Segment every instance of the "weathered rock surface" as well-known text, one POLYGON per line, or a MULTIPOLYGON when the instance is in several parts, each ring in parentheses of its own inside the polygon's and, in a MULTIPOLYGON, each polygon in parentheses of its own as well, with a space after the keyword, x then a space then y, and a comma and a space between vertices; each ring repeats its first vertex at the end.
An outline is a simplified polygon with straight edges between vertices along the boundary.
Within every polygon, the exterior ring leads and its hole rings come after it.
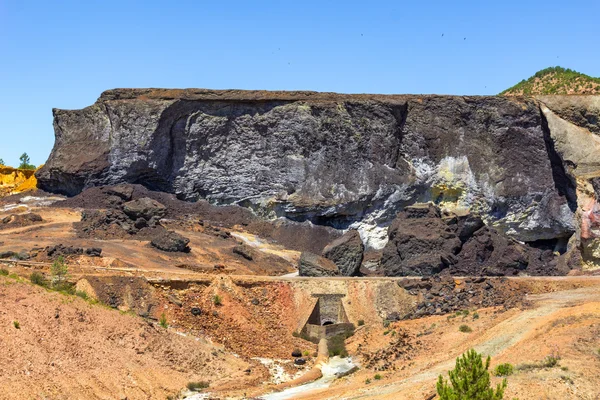
POLYGON ((343 235, 326 246, 323 251, 323 257, 333 261, 338 268, 341 274, 345 276, 354 276, 358 274, 363 258, 364 246, 359 234, 356 230, 350 230, 343 235))
POLYGON ((300 276, 308 276, 317 277, 334 276, 339 275, 340 272, 336 265, 331 261, 325 258, 309 252, 302 252, 299 260, 298 269, 300 276))
POLYGON ((134 220, 142 219, 149 220, 153 218, 159 218, 163 217, 166 213, 166 207, 160 203, 152 199, 146 197, 136 200, 128 202, 123 205, 123 209, 124 213, 134 220))
POLYGON ((524 274, 529 275, 565 275, 569 269, 562 269, 559 263, 559 257, 555 254, 564 251, 564 243, 545 242, 529 245, 520 243, 490 227, 484 225, 480 218, 472 215, 457 216, 453 215, 442 215, 439 209, 431 204, 421 204, 408 207, 396 217, 389 230, 390 239, 383 251, 381 266, 386 276, 427 276, 441 273, 461 276, 476 275, 496 276, 524 274))
POLYGON ((152 238, 151 243, 152 246, 161 250, 169 252, 188 252, 191 250, 188 246, 190 240, 187 238, 175 232, 164 230, 161 234, 157 234, 152 238))
MULTIPOLYGON (((388 228, 399 211, 412 204, 432 201, 445 211, 475 217, 452 231, 463 246, 485 224, 490 235, 477 234, 481 241, 498 243, 505 235, 530 249, 539 249, 536 260, 548 259, 543 253, 559 243, 568 243, 569 260, 558 261, 564 271, 581 261, 590 269, 600 268, 600 208, 594 180, 600 180, 600 96, 479 97, 471 96, 358 95, 306 92, 291 92, 136 89, 121 89, 104 92, 95 104, 82 110, 54 110, 55 145, 47 164, 36 173, 40 189, 71 195, 91 186, 136 183, 189 200, 205 199, 216 205, 236 204, 250 208, 259 216, 270 219, 279 217, 344 230, 357 229, 367 249, 384 249, 389 237, 388 228)), ((434 271, 455 264, 453 245, 441 244, 447 228, 429 219, 438 237, 411 238, 411 245, 434 246, 403 268, 434 271), (442 252, 446 261, 436 262, 442 252)), ((519 246, 507 242, 513 271, 519 269, 519 246)), ((118 189, 112 194, 114 202, 129 201, 131 195, 118 189)), ((480 252, 488 245, 467 245, 480 252)))
POLYGON ((106 91, 93 106, 77 111, 54 110, 56 142, 49 160, 37 175, 41 189, 73 195, 90 186, 129 182, 176 194, 180 198, 192 200, 202 198, 218 204, 234 203, 249 206, 266 217, 282 216, 299 221, 309 220, 316 224, 358 229, 368 248, 383 248, 387 239, 387 227, 400 209, 417 201, 435 201, 453 209, 468 209, 481 215, 485 222, 523 242, 569 237, 574 232, 573 211, 566 196, 568 189, 555 179, 553 160, 549 155, 539 104, 535 99, 492 97, 338 95, 331 93, 138 89, 106 91))
POLYGON ((390 227, 388 243, 384 249, 381 263, 386 276, 430 275, 438 273, 455 262, 455 256, 461 248, 461 243, 456 234, 442 219, 438 209, 430 205, 425 205, 408 207, 398 215, 390 227))

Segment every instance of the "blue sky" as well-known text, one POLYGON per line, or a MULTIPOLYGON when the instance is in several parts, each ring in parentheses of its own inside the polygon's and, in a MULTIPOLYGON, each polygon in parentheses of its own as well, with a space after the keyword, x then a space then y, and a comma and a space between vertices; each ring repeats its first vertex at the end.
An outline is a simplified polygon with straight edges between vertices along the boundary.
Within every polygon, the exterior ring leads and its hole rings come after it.
POLYGON ((545 67, 559 65, 600 77, 600 54, 598 50, 600 1, 412 1, 199 1, 0 1, 0 155, 8 164, 15 165, 21 152, 28 152, 34 164, 46 161, 53 144, 52 108, 76 109, 91 105, 103 90, 119 87, 185 87, 289 90, 298 89, 352 93, 396 93, 495 94, 545 67))

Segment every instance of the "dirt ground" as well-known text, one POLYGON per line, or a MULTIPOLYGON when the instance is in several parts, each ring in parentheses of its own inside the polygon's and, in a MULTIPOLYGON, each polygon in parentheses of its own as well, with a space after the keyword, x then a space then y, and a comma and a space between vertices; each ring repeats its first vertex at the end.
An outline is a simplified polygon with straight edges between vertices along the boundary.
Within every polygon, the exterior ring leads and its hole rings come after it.
MULTIPOLYGON (((189 381, 208 381, 211 399, 242 399, 272 390, 275 385, 303 374, 314 366, 316 345, 297 337, 317 301, 312 294, 334 293, 344 295, 342 302, 349 320, 357 327, 355 334, 346 340, 346 349, 359 367, 357 372, 336 380, 327 388, 302 394, 302 399, 434 399, 436 378, 453 368, 456 357, 471 348, 492 357, 492 367, 509 361, 518 370, 509 377, 505 399, 600 399, 600 277, 587 276, 506 278, 494 281, 495 289, 486 289, 487 281, 472 284, 459 277, 414 289, 411 280, 377 277, 320 279, 292 277, 301 249, 309 248, 330 233, 316 230, 313 242, 308 227, 294 249, 285 243, 294 239, 294 231, 286 226, 262 224, 247 216, 213 212, 203 204, 168 215, 162 224, 190 239, 190 253, 166 253, 150 246, 149 241, 125 235, 109 239, 82 236, 77 230, 83 206, 104 207, 108 197, 97 196, 90 196, 48 206, 43 199, 4 198, 0 203, 0 220, 8 215, 38 213, 42 219, 0 228, 0 252, 28 253, 26 259, 0 262, 10 275, 0 278, 0 399, 162 399, 180 394, 189 381), (50 276, 50 266, 59 254, 47 251, 57 244, 83 252, 65 255, 71 282, 99 304, 30 284, 32 271, 50 276), (464 308, 450 312, 428 305, 429 300, 441 301, 441 285, 462 296, 464 308), (294 367, 292 349, 305 353, 306 365, 294 367), (560 359, 555 367, 538 366, 551 353, 560 359), (84 254, 87 248, 102 248, 101 258, 84 254), (433 316, 417 314, 420 306, 433 316), (471 331, 461 332, 459 326, 466 324, 471 331), (167 329, 158 324, 164 318, 167 329), (233 249, 245 245, 242 252, 233 249)), ((160 201, 182 207, 178 200, 160 197, 160 201)), ((424 285, 431 281, 412 278, 424 285)))
MULTIPOLYGON (((382 360, 371 369, 364 368, 352 376, 338 380, 329 389, 308 394, 301 399, 435 399, 435 384, 438 376, 453 368, 455 358, 470 348, 492 357, 491 369, 501 363, 510 363, 515 366, 539 363, 552 353, 561 358, 554 368, 535 368, 519 371, 508 377, 507 399, 599 399, 600 392, 600 285, 584 288, 528 296, 533 305, 526 310, 514 309, 504 312, 494 309, 477 310, 478 319, 474 319, 472 310, 468 315, 451 318, 447 316, 422 318, 417 320, 397 322, 386 328, 378 326, 360 330, 348 342, 350 353, 364 359, 364 355, 383 350, 379 355, 382 360), (458 328, 465 323, 473 332, 463 334, 458 328), (374 379, 375 374, 381 374, 381 380, 374 379), (400 351, 393 351, 398 344, 400 351)), ((492 382, 497 384, 502 378, 493 377, 492 382)))
POLYGON ((246 374, 249 364, 205 339, 178 335, 175 331, 150 324, 138 317, 97 305, 92 305, 80 298, 47 291, 42 288, 7 277, 0 277, 0 374, 0 398, 5 399, 132 399, 165 398, 170 395, 175 395, 190 381, 210 380, 215 387, 238 387, 262 380, 264 376, 246 374))

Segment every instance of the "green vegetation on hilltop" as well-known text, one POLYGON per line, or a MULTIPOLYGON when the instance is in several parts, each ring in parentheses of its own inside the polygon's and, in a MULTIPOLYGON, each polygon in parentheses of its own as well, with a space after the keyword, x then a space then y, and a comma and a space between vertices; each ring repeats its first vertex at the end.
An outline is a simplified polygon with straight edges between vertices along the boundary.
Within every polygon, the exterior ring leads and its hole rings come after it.
POLYGON ((32 164, 30 164, 30 158, 27 153, 23 153, 20 157, 19 159, 20 161, 19 169, 28 169, 32 170, 36 169, 36 166, 32 164))
POLYGON ((600 94, 600 78, 591 77, 573 70, 557 66, 540 70, 527 80, 523 80, 514 86, 500 93, 502 95, 545 95, 554 94, 558 95, 573 94, 600 94))

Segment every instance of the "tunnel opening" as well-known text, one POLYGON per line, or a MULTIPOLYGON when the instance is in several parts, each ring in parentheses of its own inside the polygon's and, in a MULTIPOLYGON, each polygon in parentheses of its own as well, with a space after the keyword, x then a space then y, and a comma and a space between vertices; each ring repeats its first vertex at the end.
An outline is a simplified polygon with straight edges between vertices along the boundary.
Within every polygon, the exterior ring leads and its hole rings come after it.
POLYGON ((335 323, 332 321, 324 321, 322 324, 322 326, 332 325, 335 323))

